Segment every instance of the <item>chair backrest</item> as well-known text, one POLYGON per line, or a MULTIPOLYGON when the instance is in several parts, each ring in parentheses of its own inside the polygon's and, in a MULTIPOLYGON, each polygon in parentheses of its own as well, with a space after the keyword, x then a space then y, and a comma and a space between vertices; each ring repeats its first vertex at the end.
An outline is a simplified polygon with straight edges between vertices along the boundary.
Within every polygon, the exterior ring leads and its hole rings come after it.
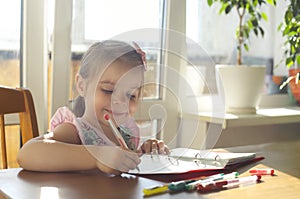
POLYGON ((22 145, 30 139, 39 135, 38 131, 38 127, 35 109, 33 99, 31 93, 28 89, 20 88, 16 88, 16 89, 4 87, 0 87, 0 128, 1 150, 2 168, 6 169, 8 165, 7 158, 6 146, 5 131, 5 127, 4 114, 19 113, 21 135, 22 145))

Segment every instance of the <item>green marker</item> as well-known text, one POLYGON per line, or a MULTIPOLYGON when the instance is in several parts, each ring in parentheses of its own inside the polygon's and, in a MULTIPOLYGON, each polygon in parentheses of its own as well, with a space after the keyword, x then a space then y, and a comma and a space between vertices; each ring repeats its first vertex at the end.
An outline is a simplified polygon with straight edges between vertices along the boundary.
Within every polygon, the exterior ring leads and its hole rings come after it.
POLYGON ((176 192, 183 191, 185 190, 185 186, 190 183, 197 181, 195 180, 181 180, 183 181, 173 182, 168 185, 168 189, 171 191, 176 192))

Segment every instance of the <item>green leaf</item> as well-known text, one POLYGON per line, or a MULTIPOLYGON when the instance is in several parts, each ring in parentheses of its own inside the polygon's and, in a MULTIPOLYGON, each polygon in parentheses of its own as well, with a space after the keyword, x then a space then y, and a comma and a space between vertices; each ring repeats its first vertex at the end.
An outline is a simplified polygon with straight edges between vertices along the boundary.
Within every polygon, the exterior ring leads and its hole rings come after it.
POLYGON ((280 23, 277 28, 277 31, 280 31, 282 29, 283 25, 283 23, 280 23))
POLYGON ((219 14, 223 13, 225 11, 227 4, 222 4, 222 6, 219 11, 219 14))
POLYGON ((299 53, 296 57, 296 61, 299 68, 300 65, 300 55, 299 53))
POLYGON ((246 27, 244 27, 243 30, 243 34, 245 38, 249 38, 249 35, 250 29, 246 27))
POLYGON ((257 27, 258 26, 258 22, 256 18, 253 18, 251 21, 253 25, 253 26, 257 27))
POLYGON ((268 17, 265 12, 262 12, 261 14, 262 18, 266 21, 268 21, 268 17))
POLYGON ((247 9, 250 14, 254 12, 254 10, 252 6, 247 6, 247 9))
POLYGON ((253 6, 256 7, 258 3, 258 0, 254 0, 253 2, 253 6))
POLYGON ((256 27, 255 29, 253 29, 256 36, 258 36, 258 31, 256 27))
POLYGON ((286 11, 284 18, 285 19, 285 23, 288 24, 289 24, 289 23, 292 19, 293 18, 293 14, 292 11, 288 10, 289 11, 286 11))
POLYGON ((244 47, 246 51, 249 51, 249 46, 246 44, 244 44, 244 47))
POLYGON ((207 3, 210 7, 213 3, 213 0, 207 0, 207 3))
POLYGON ((264 36, 264 31, 262 27, 259 27, 260 32, 262 36, 263 38, 264 36))
POLYGON ((248 19, 247 24, 250 29, 253 28, 253 25, 250 19, 249 21, 248 19))
POLYGON ((225 9, 225 13, 227 14, 231 11, 232 7, 231 3, 230 5, 229 3, 225 9))
POLYGON ((292 58, 290 57, 289 56, 286 60, 285 65, 286 63, 287 68, 290 68, 293 64, 294 63, 292 58))
POLYGON ((282 36, 288 35, 290 31, 290 27, 288 26, 286 26, 282 33, 284 35, 282 36))
POLYGON ((268 3, 274 6, 276 5, 276 0, 266 0, 267 2, 268 3))
POLYGON ((291 37, 298 34, 296 31, 293 31, 288 33, 288 37, 291 37))

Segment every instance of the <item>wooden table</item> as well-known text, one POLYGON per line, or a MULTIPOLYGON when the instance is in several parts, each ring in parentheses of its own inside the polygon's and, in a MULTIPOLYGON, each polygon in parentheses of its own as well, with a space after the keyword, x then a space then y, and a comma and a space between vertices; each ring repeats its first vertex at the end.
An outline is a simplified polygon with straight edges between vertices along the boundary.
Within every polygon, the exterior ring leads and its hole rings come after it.
MULTIPOLYGON (((37 198, 97 198, 129 198, 127 199, 143 198, 143 188, 162 183, 158 181, 126 174, 119 176, 109 177, 99 172, 81 172, 59 173, 53 173, 31 172, 20 169, 9 169, 5 170, 0 170, 0 198, 28 198, 32 199, 37 198)), ((258 184, 206 194, 202 194, 195 192, 190 193, 184 192, 173 194, 164 194, 150 197, 153 198, 231 198, 253 198, 257 199, 262 198, 300 198, 300 141, 295 141, 291 142, 284 142, 265 144, 228 148, 227 150, 234 152, 254 152, 265 157, 265 159, 255 164, 248 165, 238 169, 242 176, 249 175, 247 171, 252 168, 261 168, 270 167, 275 168, 276 176, 263 176, 263 182, 258 184)))

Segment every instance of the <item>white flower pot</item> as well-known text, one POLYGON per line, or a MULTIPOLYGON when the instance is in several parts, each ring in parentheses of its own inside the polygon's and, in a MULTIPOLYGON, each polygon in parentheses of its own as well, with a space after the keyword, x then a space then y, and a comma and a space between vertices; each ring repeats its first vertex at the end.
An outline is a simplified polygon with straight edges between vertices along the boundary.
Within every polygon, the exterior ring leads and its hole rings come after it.
POLYGON ((255 113, 260 101, 261 96, 264 85, 264 81, 266 68, 265 66, 244 66, 216 65, 216 73, 217 77, 218 89, 221 95, 224 95, 225 101, 226 111, 227 113, 244 114, 250 114, 255 113))

